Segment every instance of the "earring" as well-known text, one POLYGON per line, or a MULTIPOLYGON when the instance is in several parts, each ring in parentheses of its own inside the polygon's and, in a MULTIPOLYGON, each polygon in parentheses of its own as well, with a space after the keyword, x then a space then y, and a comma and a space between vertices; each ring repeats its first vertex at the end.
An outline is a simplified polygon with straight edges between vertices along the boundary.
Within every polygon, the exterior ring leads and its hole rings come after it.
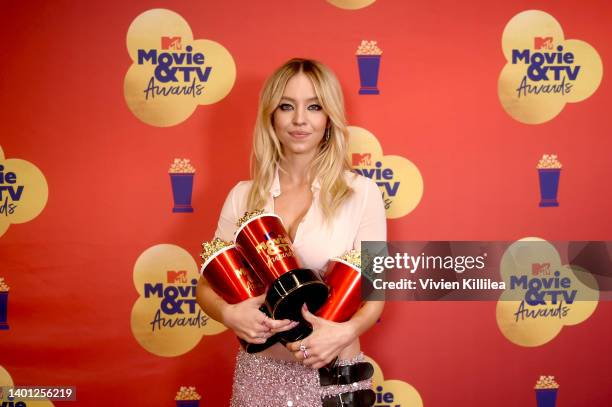
POLYGON ((330 134, 331 132, 329 127, 327 127, 325 131, 325 143, 328 143, 329 142, 330 134))

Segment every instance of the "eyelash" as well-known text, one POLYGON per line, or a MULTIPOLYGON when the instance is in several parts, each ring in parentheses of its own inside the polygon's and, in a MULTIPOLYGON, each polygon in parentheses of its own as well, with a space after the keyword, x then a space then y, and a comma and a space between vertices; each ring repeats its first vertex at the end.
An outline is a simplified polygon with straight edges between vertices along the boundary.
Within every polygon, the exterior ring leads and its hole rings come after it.
MULTIPOLYGON (((293 109, 293 105, 287 103, 283 103, 278 106, 278 108, 282 111, 288 111, 291 109, 293 109)), ((313 104, 308 106, 308 110, 315 111, 321 111, 323 107, 317 104, 313 104)))

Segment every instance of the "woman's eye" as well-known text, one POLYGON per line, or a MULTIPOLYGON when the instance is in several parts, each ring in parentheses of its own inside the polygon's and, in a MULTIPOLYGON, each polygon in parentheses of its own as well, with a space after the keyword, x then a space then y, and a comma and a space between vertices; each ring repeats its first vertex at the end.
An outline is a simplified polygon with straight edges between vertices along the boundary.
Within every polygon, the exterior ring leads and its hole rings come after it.
POLYGON ((283 111, 288 111, 292 109, 293 108, 292 105, 285 103, 279 105, 279 109, 283 111))
POLYGON ((308 109, 312 111, 318 111, 322 110, 322 108, 321 106, 317 104, 313 104, 313 105, 308 106, 308 109))

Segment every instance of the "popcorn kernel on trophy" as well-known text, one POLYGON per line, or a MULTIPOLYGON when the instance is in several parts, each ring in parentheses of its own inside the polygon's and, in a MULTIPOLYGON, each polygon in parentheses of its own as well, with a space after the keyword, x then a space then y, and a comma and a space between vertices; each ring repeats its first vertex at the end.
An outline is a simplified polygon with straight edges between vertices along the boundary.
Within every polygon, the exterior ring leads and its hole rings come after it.
POLYGON ((188 387, 184 386, 181 386, 175 397, 176 405, 178 407, 199 407, 199 401, 201 397, 197 392, 193 386, 188 387))
POLYGON ((549 154, 544 154, 537 166, 539 177, 540 190, 541 200, 539 204, 540 207, 555 207, 559 206, 557 199, 557 197, 559 182, 562 165, 558 160, 555 154, 547 155, 549 154))
POLYGON ((301 308, 304 302, 312 313, 316 312, 326 301, 328 294, 328 287, 312 270, 302 268, 299 264, 290 239, 280 219, 277 215, 260 211, 246 212, 244 217, 240 219, 235 237, 236 244, 262 282, 268 287, 265 304, 269 309, 271 317, 275 319, 288 319, 301 322, 299 326, 283 333, 283 338, 300 339, 308 335, 311 331, 311 327, 302 319, 301 308))
POLYGON ((183 159, 175 158, 169 169, 169 173, 171 181, 173 195, 174 205, 172 212, 181 213, 193 212, 193 208, 191 204, 192 199, 193 181, 195 172, 195 168, 191 164, 189 159, 183 159))
MULTIPOLYGON (((200 273, 204 276, 214 291, 228 303, 233 304, 261 295, 264 291, 263 285, 239 252, 234 244, 216 238, 211 241, 202 243, 203 250, 201 256, 203 262, 200 273)), ((276 343, 279 338, 278 334, 271 337, 263 344, 252 344, 238 338, 241 345, 247 353, 254 353, 262 351, 276 343)), ((269 316, 267 308, 263 305, 260 310, 269 316)))
POLYGON ((8 298, 10 287, 4 282, 4 278, 0 278, 0 330, 8 330, 9 326, 7 321, 8 319, 8 298))
POLYGON ((538 380, 534 388, 535 388, 536 395, 537 407, 555 407, 556 403, 557 393, 559 386, 556 382, 554 376, 542 376, 538 380))
POLYGON ((380 63, 382 52, 378 46, 376 41, 368 41, 362 40, 356 53, 359 70, 360 84, 359 94, 367 94, 376 95, 380 93, 377 87, 378 78, 380 63))

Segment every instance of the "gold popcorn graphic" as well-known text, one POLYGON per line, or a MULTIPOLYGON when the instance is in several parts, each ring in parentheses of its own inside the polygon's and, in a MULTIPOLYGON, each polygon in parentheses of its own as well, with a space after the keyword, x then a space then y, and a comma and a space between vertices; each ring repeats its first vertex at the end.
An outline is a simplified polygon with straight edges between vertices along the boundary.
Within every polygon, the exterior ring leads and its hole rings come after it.
POLYGON ((534 388, 537 389, 555 389, 559 388, 559 386, 556 382, 554 376, 547 376, 541 375, 538 380, 534 388))
POLYGON ((131 329, 136 340, 144 349, 158 356, 171 357, 186 353, 195 347, 204 335, 215 335, 224 331, 226 327, 206 315, 197 304, 195 297, 195 290, 199 277, 198 267, 193 257, 181 247, 169 244, 160 244, 151 247, 144 251, 135 262, 133 274, 134 285, 139 295, 133 306, 131 316, 131 329))
POLYGON ((7 292, 11 289, 10 288, 6 283, 3 278, 0 277, 0 292, 7 292))
POLYGON ((200 400, 201 396, 197 393, 196 388, 192 386, 188 387, 184 386, 181 386, 175 397, 175 400, 179 401, 180 400, 200 400))
POLYGON ((415 209, 421 200, 424 188, 423 178, 417 166, 405 157, 394 155, 384 155, 380 144, 375 136, 367 130, 359 127, 349 126, 349 154, 354 171, 375 181, 381 191, 385 204, 387 218, 392 219, 401 217, 406 215, 415 209))
POLYGON ((576 325, 583 322, 591 316, 598 305, 599 295, 597 282, 591 273, 576 266, 563 265, 558 251, 551 243, 539 238, 524 238, 511 244, 503 254, 500 264, 500 273, 507 288, 501 295, 496 308, 496 320, 501 333, 510 341, 518 346, 531 347, 540 346, 547 343, 556 337, 565 326, 576 325))
POLYGON ((175 158, 169 169, 169 173, 188 173, 192 174, 195 173, 195 169, 191 164, 189 159, 183 158, 185 159, 175 158))
POLYGON ((5 283, 4 278, 0 277, 0 330, 9 330, 8 317, 8 308, 9 286, 5 283))
POLYGON ((377 41, 370 41, 362 40, 356 52, 357 63, 359 71, 360 87, 358 94, 363 95, 377 95, 381 93, 378 87, 379 73, 381 61, 382 50, 377 45, 377 41))
POLYGON ((584 100, 593 94, 600 84, 603 73, 602 62, 596 50, 583 40, 565 39, 563 30, 555 18, 549 14, 538 10, 528 10, 515 15, 507 24, 502 35, 502 49, 507 62, 501 72, 498 82, 498 93, 501 104, 507 113, 517 121, 527 124, 538 124, 551 120, 559 114, 568 102, 573 103, 584 100))
POLYGON ((554 376, 542 376, 538 380, 534 388, 535 388, 537 407, 555 407, 556 405, 557 393, 559 386, 556 382, 554 376))
POLYGON ((370 41, 362 40, 356 52, 356 55, 382 55, 382 51, 377 45, 377 41, 370 41))
POLYGON ((547 155, 549 154, 543 154, 542 158, 538 161, 537 169, 558 169, 562 168, 562 165, 555 154, 547 155))
MULTIPOLYGON (((10 403, 8 400, 8 395, 6 390, 4 393, 4 398, 0 398, 0 405, 4 405, 3 401, 6 402, 6 405, 18 407, 18 406, 37 407, 52 407, 55 405, 50 401, 45 399, 41 400, 33 400, 18 398, 12 399, 10 403)), ((10 374, 4 367, 0 365, 0 395, 1 393, 1 387, 12 387, 16 386, 10 374)))
POLYGON ((169 169, 174 205, 172 211, 174 213, 190 213, 194 211, 192 204, 192 198, 194 179, 195 169, 191 164, 189 159, 185 158, 183 159, 175 158, 169 169))
POLYGON ((557 199, 562 164, 558 159, 556 154, 543 154, 542 158, 539 161, 537 166, 540 189, 540 199, 539 207, 556 207, 560 205, 557 199))
POLYGON ((339 8, 349 10, 354 10, 364 8, 374 3, 377 0, 327 0, 327 2, 339 8))
POLYGON ((162 127, 172 126, 182 122, 192 115, 197 106, 215 103, 224 98, 232 89, 236 75, 236 66, 230 53, 219 43, 204 39, 194 39, 190 26, 184 18, 171 10, 161 9, 153 9, 140 14, 131 24, 127 33, 127 48, 133 62, 128 70, 124 80, 124 95, 128 107, 137 118, 150 125, 162 127))

